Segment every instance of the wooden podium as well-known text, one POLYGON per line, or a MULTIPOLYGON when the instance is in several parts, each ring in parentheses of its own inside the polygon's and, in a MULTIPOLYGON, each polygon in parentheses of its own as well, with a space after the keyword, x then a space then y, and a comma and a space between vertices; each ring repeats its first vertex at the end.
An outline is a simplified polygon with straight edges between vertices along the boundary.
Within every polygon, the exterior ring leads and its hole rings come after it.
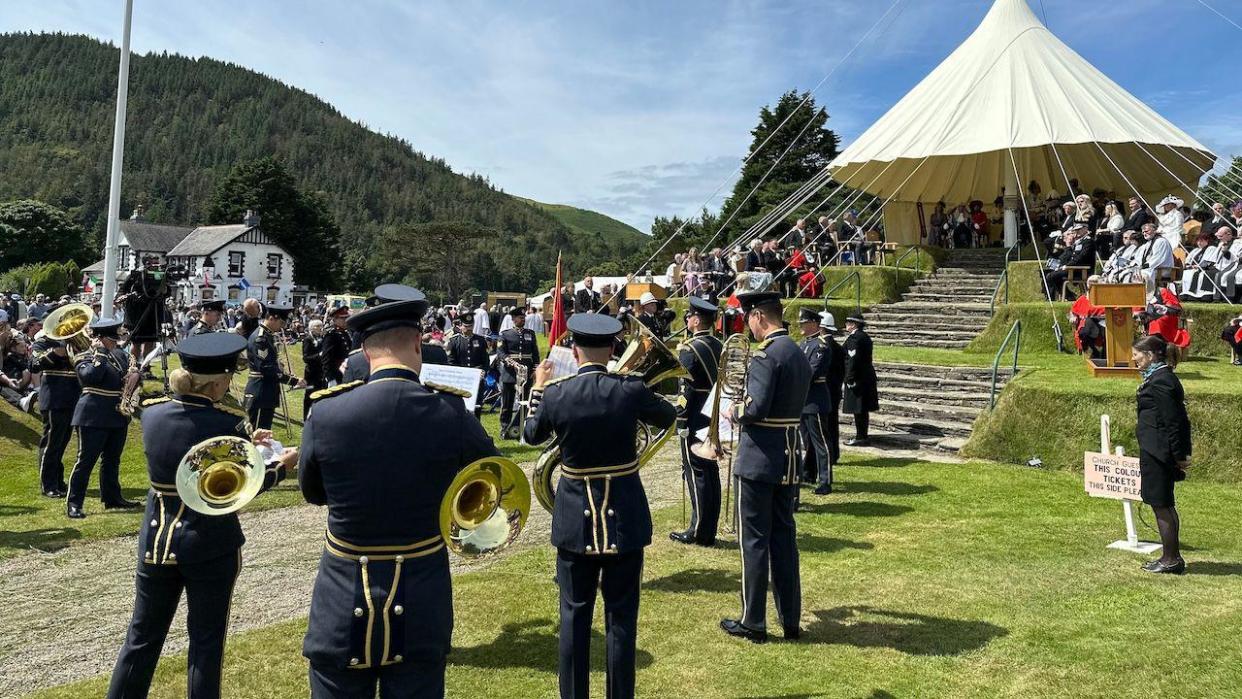
POLYGON ((658 284, 651 282, 629 282, 626 287, 625 297, 627 301, 636 301, 640 299, 644 293, 650 292, 659 300, 667 298, 669 292, 658 284))
POLYGON ((1139 371, 1132 363, 1132 346, 1135 332, 1134 327, 1133 308, 1146 306, 1146 284, 1097 284, 1091 286, 1088 293, 1091 304, 1105 309, 1105 359, 1086 359, 1093 377, 1139 377, 1139 371))

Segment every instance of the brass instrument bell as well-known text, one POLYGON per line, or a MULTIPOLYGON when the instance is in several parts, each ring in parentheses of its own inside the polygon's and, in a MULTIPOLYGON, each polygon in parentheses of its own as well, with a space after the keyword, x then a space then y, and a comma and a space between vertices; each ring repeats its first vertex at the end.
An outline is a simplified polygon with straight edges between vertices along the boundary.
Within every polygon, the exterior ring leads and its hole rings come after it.
POLYGON ((238 437, 222 436, 207 439, 193 446, 182 459, 176 472, 175 483, 178 495, 187 508, 204 515, 221 515, 235 512, 250 502, 262 489, 266 466, 256 447, 251 442, 238 437))
POLYGON ((89 326, 95 320, 95 315, 90 306, 80 303, 64 305, 48 314, 44 321, 44 333, 47 338, 64 343, 71 357, 91 348, 91 339, 88 332, 89 326))
POLYGON ((439 522, 442 537, 450 551, 460 556, 473 558, 495 554, 511 545, 520 534, 530 510, 531 490, 525 475, 515 461, 499 456, 482 458, 466 466, 453 480, 441 503, 439 522))

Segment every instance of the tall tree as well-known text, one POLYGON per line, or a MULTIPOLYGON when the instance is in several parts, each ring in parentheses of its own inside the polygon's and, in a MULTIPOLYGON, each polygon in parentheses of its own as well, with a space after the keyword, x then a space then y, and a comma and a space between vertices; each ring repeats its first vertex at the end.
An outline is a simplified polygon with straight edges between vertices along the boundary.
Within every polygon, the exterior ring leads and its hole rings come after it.
POLYGON ((240 223, 248 209, 260 213, 260 229, 276 243, 293 256, 295 281, 315 289, 330 290, 337 288, 338 274, 342 269, 340 258, 340 231, 319 195, 299 190, 294 180, 282 163, 273 157, 264 158, 239 164, 219 183, 210 202, 208 214, 209 222, 215 224, 240 223))
POLYGON ((427 288, 440 291, 444 294, 443 302, 457 302, 467 288, 482 287, 476 274, 481 270, 475 263, 479 258, 483 241, 496 238, 497 232, 459 221, 447 221, 386 228, 379 236, 379 256, 395 277, 427 288))
POLYGON ((64 211, 39 201, 23 200, 0 204, 0 269, 7 269, 29 263, 53 261, 60 262, 72 260, 77 262, 86 261, 94 255, 87 247, 85 230, 70 218, 64 211))
POLYGON ((1225 172, 1219 175, 1210 175, 1201 192, 1203 198, 1213 203, 1223 203, 1228 208, 1231 203, 1242 201, 1242 157, 1234 157, 1230 166, 1225 172))

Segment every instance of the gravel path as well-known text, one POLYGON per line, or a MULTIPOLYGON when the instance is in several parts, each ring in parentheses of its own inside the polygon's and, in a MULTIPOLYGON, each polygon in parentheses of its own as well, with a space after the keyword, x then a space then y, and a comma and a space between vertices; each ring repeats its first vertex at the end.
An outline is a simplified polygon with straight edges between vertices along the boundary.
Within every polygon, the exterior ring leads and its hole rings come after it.
MULTIPOLYGON (((136 563, 136 537, 123 537, 73 546, 51 553, 31 553, 0 562, 0 599, 8 602, 0 620, 0 697, 16 696, 110 672, 125 634, 133 603, 133 580, 136 563)), ((312 505, 242 514, 247 543, 243 549, 244 565, 235 590, 230 632, 237 633, 306 615, 312 584, 322 547, 326 510, 312 505)), ((642 471, 653 509, 681 501, 679 456, 676 446, 667 447, 642 471)), ((551 516, 536 504, 515 549, 547 545, 551 516)), ((166 655, 184 651, 186 644, 184 600, 163 649, 166 655)), ((452 558, 453 571, 458 574, 487 564, 452 558)))

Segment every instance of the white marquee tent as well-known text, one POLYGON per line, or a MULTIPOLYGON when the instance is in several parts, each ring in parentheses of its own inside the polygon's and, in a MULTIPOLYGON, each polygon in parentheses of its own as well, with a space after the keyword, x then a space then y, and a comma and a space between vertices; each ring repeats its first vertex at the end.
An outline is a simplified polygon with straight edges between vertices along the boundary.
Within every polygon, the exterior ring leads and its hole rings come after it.
MULTIPOLYGON (((835 180, 891 201, 884 216, 890 242, 919 242, 918 201, 930 208, 939 200, 952 206, 975 199, 991 202, 1006 188, 1007 208, 1021 207, 1016 197, 1032 180, 1040 183, 1043 193, 1068 191, 1067 174, 1089 190, 1102 189, 1126 198, 1135 190, 1153 204, 1171 192, 1187 198, 1217 156, 1115 83, 1057 38, 1037 18, 1024 0, 996 0, 983 22, 965 42, 830 164, 835 180)), ((1007 243, 1017 238, 1013 219, 1007 221, 1007 243)))

